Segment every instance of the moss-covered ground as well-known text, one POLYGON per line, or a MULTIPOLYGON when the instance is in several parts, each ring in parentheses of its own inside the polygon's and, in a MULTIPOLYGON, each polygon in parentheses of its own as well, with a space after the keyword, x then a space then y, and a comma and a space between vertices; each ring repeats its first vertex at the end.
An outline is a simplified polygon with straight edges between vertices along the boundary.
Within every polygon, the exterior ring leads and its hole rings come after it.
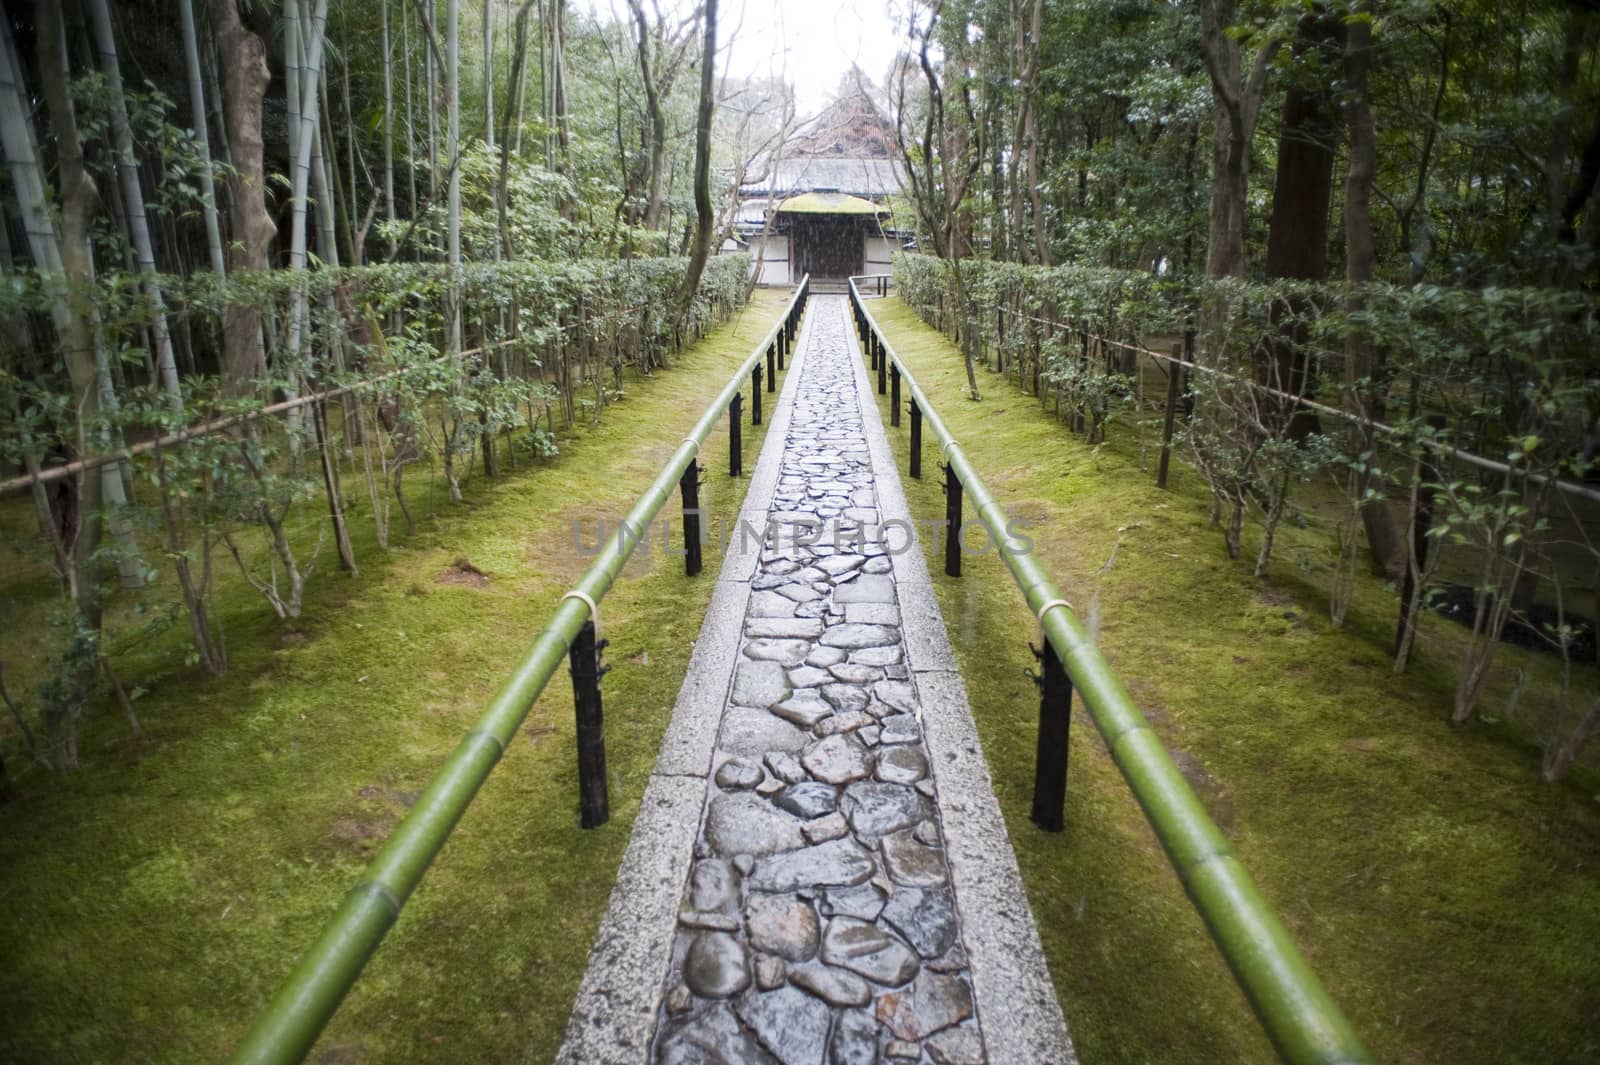
MULTIPOLYGON (((1381 1062, 1438 1065, 1600 1062, 1600 787, 1591 762, 1562 787, 1540 782, 1537 754, 1494 717, 1521 675, 1521 699, 1547 698, 1554 673, 1549 658, 1505 647, 1483 720, 1458 730, 1446 726, 1461 635, 1448 622, 1430 618, 1421 655, 1404 676, 1391 672, 1395 594, 1364 576, 1346 628, 1327 623, 1328 525, 1313 515, 1283 533, 1268 580, 1253 579, 1247 562, 1226 560, 1199 476, 1175 460, 1170 491, 1154 488, 1154 448, 1140 449, 1131 426, 1113 425, 1109 443, 1091 448, 1001 376, 980 376, 984 400, 967 400, 960 354, 896 299, 870 304, 952 433, 1010 514, 1032 518, 1037 551, 1068 597, 1097 630, 1101 646, 1312 963, 1381 1062)), ((1075 712, 1065 834, 1044 834, 1028 821, 1038 706, 1027 642, 1038 627, 994 554, 967 558, 962 578, 946 578, 937 559, 930 566, 1049 960, 1081 1057, 1088 1065, 1269 1062, 1274 1056, 1080 704, 1075 712)), ((923 481, 904 479, 916 517, 943 516, 934 445, 925 444, 923 481)), ((908 430, 888 430, 903 472, 908 430)))
MULTIPOLYGON (((558 458, 468 486, 466 505, 451 507, 421 473, 414 474, 420 533, 380 552, 361 513, 352 518, 362 570, 353 580, 326 569, 314 578, 304 618, 284 625, 230 572, 217 591, 233 663, 225 676, 208 680, 185 666, 177 629, 118 656, 123 682, 139 689, 145 742, 132 745, 114 707, 97 707, 83 736, 84 769, 64 778, 28 773, 0 816, 0 1062, 212 1062, 225 1056, 358 876, 359 871, 507 675, 588 561, 574 543, 573 522, 592 545, 596 517, 621 517, 780 311, 788 293, 760 292, 744 313, 648 380, 633 381, 600 422, 565 435, 558 458), (487 583, 459 579, 458 557, 487 574, 487 583)), ((571 687, 560 671, 311 1057, 335 1063, 546 1062, 553 1056, 721 561, 712 548, 702 576, 686 579, 679 557, 636 558, 602 603, 611 672, 604 683, 612 822, 595 832, 578 828, 571 687)), ((39 566, 13 553, 0 580, 0 648, 13 689, 40 672, 53 591, 39 566)), ((727 478, 726 421, 704 448, 704 504, 713 516, 735 516, 747 482, 727 478)), ((25 499, 4 508, 7 539, 20 539, 32 517, 25 499)), ((764 430, 744 428, 746 470, 752 468, 764 430)), ((314 540, 319 500, 304 503, 301 534, 314 540)))

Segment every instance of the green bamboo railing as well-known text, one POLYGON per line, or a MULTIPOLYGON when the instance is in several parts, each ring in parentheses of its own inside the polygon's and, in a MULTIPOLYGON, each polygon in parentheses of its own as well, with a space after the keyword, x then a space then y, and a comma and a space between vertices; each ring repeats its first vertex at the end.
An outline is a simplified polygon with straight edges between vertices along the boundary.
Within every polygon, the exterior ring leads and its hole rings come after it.
POLYGON ((1212 820, 1056 585, 1032 555, 1018 550, 1009 540, 1007 516, 869 312, 853 277, 849 292, 854 311, 876 337, 921 411, 922 419, 957 477, 1032 611, 1054 649, 1195 906, 1281 1058, 1292 1065, 1367 1065, 1373 1060, 1344 1015, 1307 964, 1290 935, 1212 820))
POLYGON ((290 1065, 303 1059, 343 1000, 527 716, 590 614, 580 594, 598 605, 726 409, 783 330, 798 322, 809 292, 809 277, 802 279, 784 313, 708 407, 624 521, 640 535, 608 538, 603 550, 555 612, 511 677, 397 826, 315 942, 302 957, 229 1060, 234 1065, 290 1065))

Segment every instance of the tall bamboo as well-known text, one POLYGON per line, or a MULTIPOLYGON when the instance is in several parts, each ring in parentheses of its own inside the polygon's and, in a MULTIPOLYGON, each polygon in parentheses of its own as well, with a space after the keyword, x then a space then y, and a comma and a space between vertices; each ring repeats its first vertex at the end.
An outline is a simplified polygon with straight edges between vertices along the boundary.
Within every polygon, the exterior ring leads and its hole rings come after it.
POLYGON ((195 136, 201 151, 201 164, 198 168, 202 194, 202 207, 212 271, 221 279, 227 272, 218 216, 206 106, 192 4, 192 0, 178 0, 191 102, 191 110, 195 136))
POLYGON ((392 54, 389 21, 389 0, 380 0, 381 20, 384 105, 383 124, 385 217, 389 224, 391 257, 395 250, 395 229, 397 222, 394 187, 393 136, 393 87, 392 54))
POLYGON ((170 408, 175 415, 183 414, 182 390, 179 384, 162 289, 159 280, 144 202, 109 9, 106 0, 87 0, 87 8, 96 41, 100 66, 110 89, 112 130, 115 143, 116 168, 125 208, 125 222, 141 276, 154 341, 157 371, 170 408))

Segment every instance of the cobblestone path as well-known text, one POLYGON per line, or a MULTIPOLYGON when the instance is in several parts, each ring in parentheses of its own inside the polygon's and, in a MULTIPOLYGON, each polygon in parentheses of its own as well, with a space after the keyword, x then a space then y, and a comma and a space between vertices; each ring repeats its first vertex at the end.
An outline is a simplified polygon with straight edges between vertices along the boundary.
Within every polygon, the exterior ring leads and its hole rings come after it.
MULTIPOLYGON (((879 533, 880 513, 858 394, 844 300, 817 299, 767 527, 771 533, 750 584, 739 657, 717 736, 712 774, 661 996, 651 1060, 662 1065, 872 1065, 977 1065, 987 1061, 924 740, 917 688, 907 666, 893 566, 879 533)), ((897 550, 907 538, 892 533, 885 538, 897 550)))

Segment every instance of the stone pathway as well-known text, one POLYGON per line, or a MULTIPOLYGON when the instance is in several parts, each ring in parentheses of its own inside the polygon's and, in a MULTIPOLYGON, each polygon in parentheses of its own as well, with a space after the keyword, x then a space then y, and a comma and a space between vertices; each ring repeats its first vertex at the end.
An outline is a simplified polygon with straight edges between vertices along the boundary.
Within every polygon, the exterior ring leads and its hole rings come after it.
POLYGON ((841 296, 814 296, 742 517, 754 530, 745 554, 735 533, 583 982, 558 1062, 633 1065, 966 1065, 1075 1062, 918 545, 905 552, 909 518, 841 296))
POLYGON ((818 305, 766 528, 768 542, 751 583, 742 646, 717 744, 714 775, 682 910, 651 1060, 666 1065, 716 1061, 794 1065, 931 1061, 945 1065, 986 1063, 936 808, 915 687, 907 669, 892 565, 885 546, 841 303, 818 305))

